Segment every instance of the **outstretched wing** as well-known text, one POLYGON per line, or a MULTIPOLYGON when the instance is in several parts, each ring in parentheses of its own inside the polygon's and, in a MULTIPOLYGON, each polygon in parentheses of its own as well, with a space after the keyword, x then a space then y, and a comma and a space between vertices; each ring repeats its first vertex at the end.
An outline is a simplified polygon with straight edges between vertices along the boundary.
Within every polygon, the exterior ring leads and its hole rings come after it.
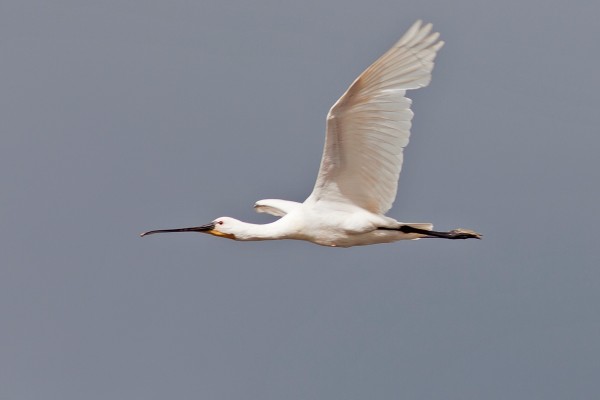
POLYGON ((410 108, 411 100, 405 97, 406 90, 427 86, 430 81, 436 53, 443 45, 438 33, 431 33, 432 24, 423 25, 419 19, 396 44, 361 74, 330 110, 327 117, 327 130, 323 156, 316 184, 309 199, 316 202, 321 200, 351 203, 374 213, 384 214, 390 209, 396 196, 398 180, 403 160, 403 148, 408 144, 413 113, 410 108))

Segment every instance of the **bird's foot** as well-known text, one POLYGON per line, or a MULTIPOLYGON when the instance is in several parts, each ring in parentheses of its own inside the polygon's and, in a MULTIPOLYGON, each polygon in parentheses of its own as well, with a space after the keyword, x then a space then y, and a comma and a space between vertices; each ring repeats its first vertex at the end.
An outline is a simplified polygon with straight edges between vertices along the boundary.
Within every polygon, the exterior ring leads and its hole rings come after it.
POLYGON ((478 239, 482 239, 482 235, 472 230, 471 230, 459 228, 448 232, 448 238, 451 239, 468 239, 473 238, 478 239))

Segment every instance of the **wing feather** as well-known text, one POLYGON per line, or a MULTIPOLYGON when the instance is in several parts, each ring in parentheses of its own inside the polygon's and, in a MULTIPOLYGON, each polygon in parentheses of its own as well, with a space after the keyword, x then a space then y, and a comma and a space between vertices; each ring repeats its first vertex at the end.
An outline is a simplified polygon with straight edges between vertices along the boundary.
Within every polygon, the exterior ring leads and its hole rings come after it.
POLYGON ((408 144, 413 113, 410 108, 411 100, 405 96, 406 90, 427 86, 430 81, 436 53, 443 45, 438 33, 431 33, 432 25, 417 21, 400 39, 396 44, 362 73, 329 111, 327 118, 327 131, 323 156, 316 184, 309 199, 313 201, 333 201, 351 203, 374 213, 383 214, 390 209, 396 196, 398 179, 403 161, 403 148, 408 144))

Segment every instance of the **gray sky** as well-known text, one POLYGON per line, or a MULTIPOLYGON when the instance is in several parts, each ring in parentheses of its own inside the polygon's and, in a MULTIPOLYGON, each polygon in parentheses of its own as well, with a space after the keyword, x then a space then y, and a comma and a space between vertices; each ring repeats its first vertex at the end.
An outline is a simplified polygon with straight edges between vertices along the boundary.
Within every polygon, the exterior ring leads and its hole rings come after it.
POLYGON ((52 399, 429 399, 591 399, 600 392, 600 260, 598 249, 600 178, 598 125, 600 5, 590 1, 325 1, 58 1, 4 0, 0 5, 0 319, 0 399, 52 399), (253 213, 254 200, 273 197, 302 201, 312 189, 321 155, 326 112, 356 76, 391 45, 418 17, 432 22, 447 43, 438 56, 431 86, 412 93, 415 118, 396 203, 389 215, 401 220, 434 222, 438 229, 473 228, 485 234, 484 241, 426 240, 341 250, 292 241, 241 243, 190 233, 138 238, 143 230, 201 224, 223 215, 262 223, 271 218, 253 213))

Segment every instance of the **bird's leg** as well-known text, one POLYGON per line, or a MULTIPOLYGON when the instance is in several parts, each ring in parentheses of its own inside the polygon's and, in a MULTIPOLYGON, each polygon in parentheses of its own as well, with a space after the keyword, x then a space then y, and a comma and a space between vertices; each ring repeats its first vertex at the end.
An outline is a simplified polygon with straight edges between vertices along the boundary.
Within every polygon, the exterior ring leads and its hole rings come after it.
POLYGON ((480 239, 482 235, 474 231, 465 229, 456 229, 446 232, 442 232, 430 230, 426 230, 413 227, 409 225, 401 225, 398 230, 405 233, 416 233, 425 235, 428 237, 442 238, 449 239, 467 239, 471 238, 480 239))
POLYGON ((446 232, 442 232, 417 228, 409 225, 402 225, 397 228, 380 228, 378 229, 391 230, 396 230, 400 231, 404 233, 415 233, 424 235, 429 238, 461 239, 471 239, 469 238, 481 239, 482 235, 474 231, 466 229, 456 229, 446 232))

